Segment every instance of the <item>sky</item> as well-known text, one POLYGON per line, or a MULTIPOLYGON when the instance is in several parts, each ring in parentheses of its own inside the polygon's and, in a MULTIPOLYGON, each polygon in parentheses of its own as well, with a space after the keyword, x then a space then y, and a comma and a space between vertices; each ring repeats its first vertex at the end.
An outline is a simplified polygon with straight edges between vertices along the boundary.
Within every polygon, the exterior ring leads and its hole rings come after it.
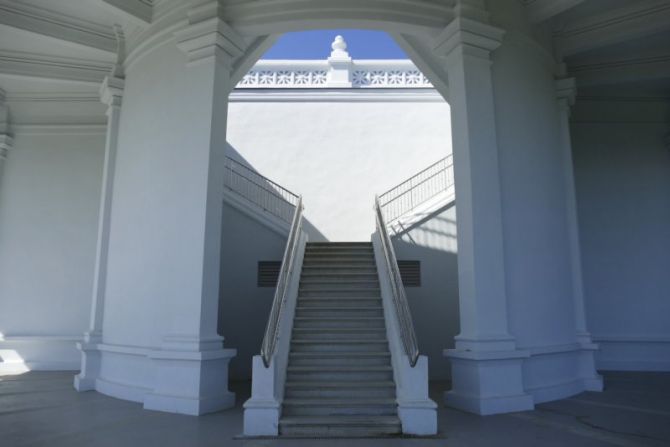
POLYGON ((325 59, 330 55, 332 42, 337 34, 342 35, 347 43, 350 56, 355 59, 407 59, 408 57, 387 33, 380 31, 345 29, 334 29, 330 30, 320 30, 285 33, 265 54, 261 59, 325 59))

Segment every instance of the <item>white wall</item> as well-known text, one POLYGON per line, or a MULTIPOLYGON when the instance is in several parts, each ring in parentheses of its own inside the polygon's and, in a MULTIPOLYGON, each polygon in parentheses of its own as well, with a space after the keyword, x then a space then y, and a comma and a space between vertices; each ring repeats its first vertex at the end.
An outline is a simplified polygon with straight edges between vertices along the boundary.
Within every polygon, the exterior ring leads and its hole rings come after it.
POLYGON ((221 293, 219 315, 219 332, 224 335, 226 345, 237 348, 237 356, 231 360, 229 373, 230 379, 251 379, 252 356, 259 354, 275 291, 275 287, 257 287, 257 269, 258 261, 281 261, 284 253, 287 237, 271 230, 257 220, 226 204, 224 208, 224 215, 221 259, 221 293))
POLYGON ((670 150, 664 140, 668 136, 670 104, 666 99, 578 98, 573 114, 572 131, 587 317, 590 331, 601 349, 597 356, 597 366, 602 369, 623 370, 670 370, 670 298, 670 150))
POLYGON ((15 130, 15 145, 5 163, 0 182, 0 332, 6 340, 0 339, 0 358, 17 355, 24 360, 28 368, 51 369, 78 369, 81 356, 74 345, 88 326, 90 309, 100 186, 104 148, 104 127, 78 128, 70 126, 45 128, 27 126, 15 130))
POLYGON ((454 347, 454 338, 460 331, 459 319, 456 214, 456 207, 452 204, 435 211, 411 226, 405 231, 393 237, 393 244, 398 260, 417 260, 421 262, 421 287, 405 287, 421 354, 429 357, 429 375, 431 380, 446 380, 452 378, 449 363, 442 351, 454 347))
MULTIPOLYGON (((305 206, 305 216, 328 241, 369 241, 374 228, 373 202, 374 195, 385 191, 450 153, 451 145, 449 106, 435 94, 428 99, 417 99, 417 93, 408 93, 404 100, 382 101, 383 93, 376 95, 368 91, 358 95, 340 91, 321 91, 317 93, 304 92, 299 100, 282 99, 282 94, 273 94, 274 100, 268 98, 268 93, 246 93, 247 100, 237 99, 234 92, 229 111, 228 140, 236 152, 257 171, 297 194, 302 194, 305 206), (363 95, 370 99, 364 103, 355 98, 363 95)), ((238 157, 234 151, 229 156, 238 157)), ((390 95, 403 96, 397 92, 390 95)))

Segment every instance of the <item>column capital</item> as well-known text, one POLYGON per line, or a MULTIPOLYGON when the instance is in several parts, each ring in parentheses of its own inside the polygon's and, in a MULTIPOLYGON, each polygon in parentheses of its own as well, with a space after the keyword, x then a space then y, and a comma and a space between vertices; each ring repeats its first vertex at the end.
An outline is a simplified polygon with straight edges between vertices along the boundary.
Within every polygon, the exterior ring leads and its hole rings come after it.
POLYGON ((577 91, 576 80, 573 76, 569 78, 555 79, 555 90, 557 99, 562 100, 566 100, 569 106, 574 105, 577 91))
POLYGON ((218 60, 231 70, 235 60, 245 53, 247 45, 243 38, 229 25, 222 18, 221 3, 217 0, 202 1, 198 0, 193 2, 193 6, 188 12, 188 25, 184 28, 175 32, 178 48, 188 55, 189 63, 196 63, 217 56, 221 56, 218 60))
POLYGON ((112 106, 120 107, 124 89, 124 79, 116 76, 106 76, 101 85, 99 92, 101 101, 109 107, 114 107, 112 106))
POLYGON ((505 31, 501 29, 480 21, 465 17, 458 16, 451 21, 443 31, 438 34, 433 43, 433 50, 438 56, 447 57, 455 50, 459 48, 469 55, 486 59, 490 59, 490 53, 501 45, 505 31))

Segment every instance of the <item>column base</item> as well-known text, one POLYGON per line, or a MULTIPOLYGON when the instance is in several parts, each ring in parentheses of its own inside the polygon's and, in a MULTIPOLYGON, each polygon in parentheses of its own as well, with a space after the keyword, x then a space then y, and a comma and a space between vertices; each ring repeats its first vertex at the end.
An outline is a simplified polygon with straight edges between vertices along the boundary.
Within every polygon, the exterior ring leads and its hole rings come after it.
POLYGON ((243 432, 245 436, 278 436, 279 432, 279 422, 281 411, 281 405, 275 400, 270 400, 248 399, 244 405, 244 421, 243 432))
POLYGON ((100 375, 101 361, 101 353, 98 347, 98 343, 101 342, 101 336, 88 333, 84 335, 84 342, 80 342, 76 344, 77 348, 81 351, 81 372, 74 377, 74 388, 79 392, 95 390, 96 382, 100 375))
POLYGON ((528 358, 530 354, 526 351, 515 350, 511 351, 495 351, 481 352, 452 349, 443 352, 450 360, 452 371, 452 390, 445 394, 445 404, 451 407, 481 415, 485 415, 530 410, 534 408, 533 397, 524 391, 522 366, 524 359, 528 358))
POLYGON ((228 390, 228 366, 230 359, 236 355, 236 349, 214 349, 203 351, 182 351, 166 350, 152 351, 149 356, 155 367, 155 380, 152 391, 146 394, 144 398, 144 409, 192 415, 200 415, 233 407, 235 403, 235 394, 228 390))

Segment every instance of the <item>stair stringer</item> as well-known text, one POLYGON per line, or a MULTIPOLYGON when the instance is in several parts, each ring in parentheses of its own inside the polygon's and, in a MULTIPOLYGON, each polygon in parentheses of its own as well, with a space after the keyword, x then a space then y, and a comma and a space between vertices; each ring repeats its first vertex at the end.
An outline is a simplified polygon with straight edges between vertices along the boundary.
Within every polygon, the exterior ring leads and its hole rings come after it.
POLYGON ((255 355, 252 360, 252 390, 251 397, 244 404, 244 426, 243 430, 245 436, 279 436, 279 423, 284 395, 286 378, 294 319, 305 252, 308 236, 305 232, 301 232, 293 268, 290 274, 286 300, 281 312, 279 320, 279 331, 274 355, 272 356, 269 366, 265 367, 261 355, 255 355))
POLYGON ((455 190, 452 185, 430 199, 408 211, 393 221, 388 223, 388 228, 391 236, 395 236, 403 234, 409 229, 413 227, 417 224, 427 219, 435 213, 455 202, 455 190))
POLYGON ((231 189, 224 187, 224 192, 223 196, 224 202, 254 220, 265 226, 279 235, 285 237, 289 236, 290 230, 290 224, 282 220, 231 189))
POLYGON ((393 300, 390 275, 385 262, 379 233, 375 232, 372 237, 375 261, 377 268, 387 333, 396 389, 396 398, 398 405, 398 415, 401 421, 403 434, 407 434, 427 436, 437 434, 437 404, 429 398, 428 360, 426 356, 421 355, 413 368, 403 347, 400 332, 398 319, 393 300))

